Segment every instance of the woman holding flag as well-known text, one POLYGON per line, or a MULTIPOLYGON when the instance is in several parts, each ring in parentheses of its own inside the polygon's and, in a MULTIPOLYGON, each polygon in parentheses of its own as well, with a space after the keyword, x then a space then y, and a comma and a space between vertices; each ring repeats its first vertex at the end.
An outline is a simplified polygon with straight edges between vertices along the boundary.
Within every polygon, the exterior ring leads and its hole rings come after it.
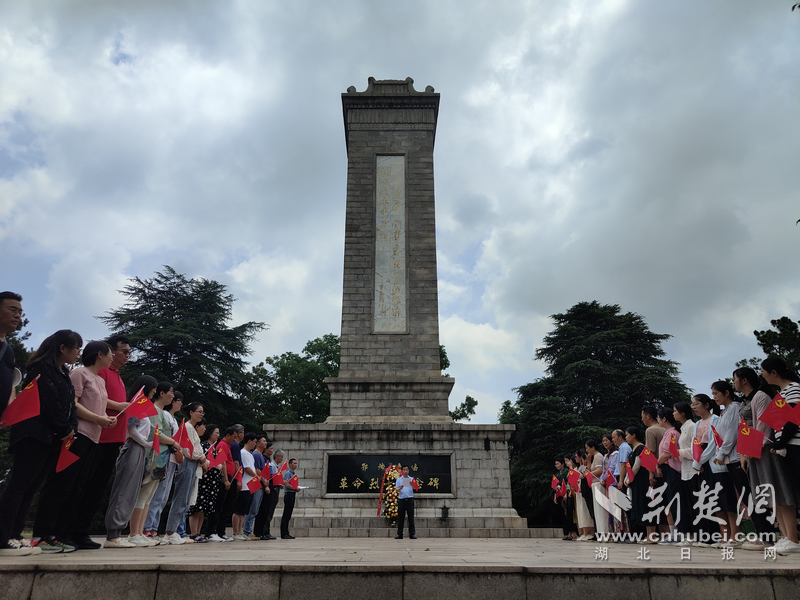
MULTIPOLYGON (((212 467, 206 459, 204 473, 198 484, 196 503, 188 509, 190 531, 194 540, 201 538, 201 531, 206 513, 211 513, 215 508, 220 491, 223 486, 223 481, 225 465, 224 462, 212 467)), ((220 436, 219 426, 215 424, 207 424, 204 434, 200 437, 201 446, 204 456, 213 457, 209 450, 216 445, 220 436)))
POLYGON ((127 525, 131 518, 140 489, 147 453, 152 444, 147 440, 150 436, 150 421, 145 415, 152 412, 154 407, 150 401, 155 394, 157 382, 152 376, 142 375, 136 381, 131 389, 128 406, 125 410, 127 414, 127 436, 116 463, 116 471, 105 519, 107 534, 104 548, 130 548, 140 545, 120 537, 121 532, 127 525))
MULTIPOLYGON (((768 445, 771 454, 777 454, 780 450, 784 450, 789 473, 793 482, 796 497, 800 488, 798 480, 800 473, 800 429, 797 423, 800 404, 800 378, 797 373, 791 370, 782 359, 775 357, 769 357, 761 363, 762 376, 770 384, 778 386, 781 390, 781 395, 785 403, 791 407, 793 419, 785 422, 780 431, 776 433, 776 441, 768 445)), ((794 511, 791 518, 794 523, 795 528, 787 527, 787 536, 779 541, 776 545, 779 554, 800 553, 794 511)))
POLYGON ((175 440, 164 432, 171 432, 171 425, 165 409, 174 399, 174 385, 169 382, 159 382, 156 388, 153 403, 157 413, 148 416, 152 430, 148 436, 148 442, 150 446, 145 463, 144 475, 130 520, 130 542, 140 546, 159 545, 159 541, 149 539, 143 534, 144 523, 149 509, 149 505, 161 480, 166 476, 167 465, 172 452, 180 451, 181 447, 175 440), (167 446, 163 451, 161 445, 167 446))
POLYGON ((194 487, 196 479, 195 475, 199 464, 205 463, 206 459, 195 427, 204 417, 204 407, 196 402, 188 405, 189 423, 182 422, 178 429, 177 438, 179 444, 183 447, 182 452, 185 457, 182 464, 178 465, 175 479, 173 500, 167 520, 165 540, 170 544, 183 544, 186 540, 176 533, 178 527, 183 520, 189 507, 189 499, 194 487))
MULTIPOLYGON (((696 489, 702 488, 704 481, 710 490, 714 490, 716 482, 720 482, 722 486, 721 496, 733 492, 733 487, 730 482, 726 468, 712 463, 718 448, 711 431, 719 427, 719 405, 707 395, 702 393, 693 396, 691 403, 692 410, 700 418, 695 424, 695 432, 691 444, 692 467, 697 474, 696 483, 696 489)), ((709 536, 719 531, 719 527, 707 519, 703 519, 697 525, 698 533, 704 532, 709 536)), ((710 547, 712 543, 698 539, 693 545, 701 547, 710 547)), ((718 518, 726 518, 717 514, 718 518)), ((728 506, 727 500, 723 505, 728 506)), ((735 506, 735 493, 733 500, 735 506)), ((738 406, 736 411, 738 416, 738 406)))
MULTIPOLYGON (((645 469, 642 465, 641 456, 645 446, 642 441, 642 431, 634 425, 625 429, 625 439, 632 449, 624 468, 620 467, 620 475, 631 492, 631 499, 630 524, 632 533, 644 533, 646 524, 643 517, 647 510, 647 492, 649 488, 649 478, 645 469)), ((642 544, 656 543, 650 540, 642 540, 642 544)))
MULTIPOLYGON (((83 341, 79 334, 70 330, 59 330, 45 340, 29 359, 23 388, 36 381, 40 409, 38 414, 10 426, 9 450, 13 455, 13 465, 7 485, 0 500, 0 549, 5 554, 22 553, 29 554, 33 551, 24 545, 21 538, 26 516, 34 495, 46 477, 54 472, 63 445, 72 439, 77 429, 77 420, 74 401, 74 388, 70 379, 67 365, 73 364, 78 358, 83 341)), ((67 546, 54 538, 46 537, 50 532, 33 532, 41 538, 35 545, 43 552, 52 553, 75 550, 73 546, 67 546)), ((56 502, 61 500, 52 496, 44 502, 56 502)))
MULTIPOLYGON (((797 524, 795 516, 796 506, 800 501, 800 497, 789 473, 789 466, 785 458, 773 453, 764 451, 759 459, 739 452, 742 466, 746 469, 751 490, 756 490, 762 485, 772 485, 779 527, 783 536, 793 541, 797 541, 797 524)), ((750 422, 745 415, 746 423, 765 435, 763 443, 765 447, 774 442, 774 430, 760 418, 765 417, 765 412, 772 402, 768 384, 763 384, 754 370, 748 367, 742 367, 733 371, 733 380, 735 389, 744 396, 750 407, 750 422)), ((758 533, 767 533, 772 530, 762 514, 750 514, 758 533)), ((753 549, 763 549, 764 544, 748 542, 742 546, 746 550, 751 544, 753 549)))
POLYGON ((665 506, 669 508, 666 513, 670 531, 669 536, 661 541, 660 544, 666 544, 674 542, 676 533, 675 520, 678 515, 678 509, 672 501, 679 493, 681 478, 681 464, 679 456, 678 444, 679 434, 673 410, 665 407, 658 410, 658 423, 665 431, 659 446, 658 464, 663 478, 667 485, 664 500, 665 506))
POLYGON ((681 468, 680 473, 681 477, 679 491, 680 513, 677 526, 682 538, 677 544, 683 546, 690 546, 692 542, 687 538, 694 530, 692 508, 694 498, 693 494, 697 480, 693 465, 692 445, 695 435, 695 424, 692 418, 692 410, 689 404, 685 402, 678 402, 673 407, 673 415, 680 432, 678 443, 681 468))

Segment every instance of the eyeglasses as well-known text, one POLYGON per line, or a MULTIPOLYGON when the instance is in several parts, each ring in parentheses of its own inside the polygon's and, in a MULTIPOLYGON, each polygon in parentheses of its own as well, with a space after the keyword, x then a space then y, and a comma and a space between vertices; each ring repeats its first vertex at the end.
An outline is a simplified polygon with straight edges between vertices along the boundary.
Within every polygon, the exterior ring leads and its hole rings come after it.
POLYGON ((8 306, 4 304, 2 304, 3 307, 7 309, 10 313, 14 315, 19 315, 21 319, 25 316, 24 312, 22 310, 12 306, 8 306))

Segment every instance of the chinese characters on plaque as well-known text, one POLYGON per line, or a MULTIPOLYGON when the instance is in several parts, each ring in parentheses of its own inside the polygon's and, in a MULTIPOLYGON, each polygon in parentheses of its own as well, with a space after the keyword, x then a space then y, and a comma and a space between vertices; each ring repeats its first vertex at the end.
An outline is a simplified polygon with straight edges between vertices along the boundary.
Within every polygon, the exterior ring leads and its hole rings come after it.
POLYGON ((405 246, 406 226, 405 189, 405 156, 377 156, 376 173, 376 226, 375 289, 373 324, 375 333, 403 333, 407 332, 406 309, 406 250, 405 246))
POLYGON ((346 455, 330 454, 328 458, 328 467, 326 493, 342 493, 379 494, 385 469, 390 465, 400 464, 409 466, 409 475, 415 479, 419 488, 417 492, 423 494, 452 493, 451 460, 450 455, 346 455))

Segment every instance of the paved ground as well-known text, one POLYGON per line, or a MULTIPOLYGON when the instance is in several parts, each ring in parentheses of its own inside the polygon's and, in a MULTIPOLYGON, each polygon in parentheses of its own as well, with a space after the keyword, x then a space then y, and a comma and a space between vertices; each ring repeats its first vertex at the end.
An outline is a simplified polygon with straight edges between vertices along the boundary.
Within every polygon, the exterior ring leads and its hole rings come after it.
POLYGON ((216 565, 223 570, 239 567, 252 568, 260 565, 323 566, 327 565, 364 566, 390 565, 394 566, 493 567, 525 567, 576 573, 596 570, 663 569, 673 571, 721 569, 734 571, 744 569, 779 571, 800 568, 800 553, 766 560, 762 552, 734 550, 733 560, 724 560, 721 549, 691 548, 691 559, 681 560, 681 548, 669 546, 640 546, 628 544, 599 544, 545 539, 456 539, 436 538, 409 540, 374 538, 307 538, 287 541, 214 543, 115 550, 79 551, 70 554, 44 555, 16 558, 0 557, 0 570, 23 567, 59 570, 91 565, 96 569, 146 569, 184 565, 216 565), (604 547, 608 549, 607 560, 596 558, 598 549, 604 547), (647 550, 648 560, 642 560, 642 549, 647 550))

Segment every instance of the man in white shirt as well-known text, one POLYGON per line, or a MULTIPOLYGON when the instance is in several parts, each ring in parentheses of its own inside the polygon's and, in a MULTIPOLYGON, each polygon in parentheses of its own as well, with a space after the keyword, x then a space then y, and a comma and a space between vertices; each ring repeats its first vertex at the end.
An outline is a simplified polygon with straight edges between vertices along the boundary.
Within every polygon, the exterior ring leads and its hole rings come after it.
POLYGON ((233 539, 240 541, 247 541, 248 538, 243 533, 244 518, 249 512, 252 502, 253 495, 248 486, 248 483, 257 476, 255 469, 255 461, 252 453, 257 443, 258 435, 252 432, 244 435, 241 450, 242 484, 237 497, 232 519, 233 531, 233 539))
POLYGON ((403 535, 405 516, 408 513, 409 527, 409 539, 416 539, 415 533, 414 512, 414 496, 413 479, 409 475, 409 468, 407 465, 402 467, 402 476, 396 480, 396 487, 399 491, 398 500, 398 532, 395 539, 403 539, 403 535))

